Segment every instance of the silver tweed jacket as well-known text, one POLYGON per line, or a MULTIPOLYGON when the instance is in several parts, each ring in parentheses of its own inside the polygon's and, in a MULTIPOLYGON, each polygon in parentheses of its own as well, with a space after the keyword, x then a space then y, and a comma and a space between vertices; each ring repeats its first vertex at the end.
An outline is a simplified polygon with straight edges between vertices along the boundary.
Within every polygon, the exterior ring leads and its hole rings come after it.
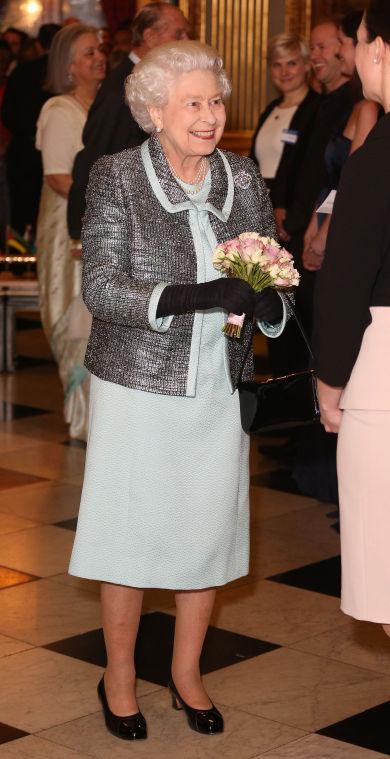
MULTIPOLYGON (((196 247, 189 221, 189 210, 194 205, 171 174, 158 138, 153 136, 140 147, 102 158, 95 163, 90 175, 82 237, 84 263, 82 293, 87 307, 94 317, 85 362, 90 372, 103 379, 139 390, 179 396, 196 394, 187 385, 193 332, 194 314, 176 316, 167 323, 155 318, 158 301, 165 284, 195 283, 202 280, 197 268, 196 247)), ((256 231, 263 235, 275 236, 274 219, 266 187, 255 166, 250 159, 217 150, 210 157, 211 187, 206 205, 213 231, 218 242, 226 241, 245 231, 256 231)), ((251 326, 247 325, 240 340, 226 338, 232 390, 236 386, 245 352, 251 338, 251 326)), ((243 372, 244 380, 252 377, 252 357, 250 353, 243 372)))

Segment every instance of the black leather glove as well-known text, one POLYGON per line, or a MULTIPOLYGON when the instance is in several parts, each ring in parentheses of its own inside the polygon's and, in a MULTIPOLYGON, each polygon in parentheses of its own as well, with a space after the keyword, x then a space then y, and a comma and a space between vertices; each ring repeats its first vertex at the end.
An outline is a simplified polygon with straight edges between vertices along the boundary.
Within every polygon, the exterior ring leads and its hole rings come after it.
POLYGON ((263 321, 272 324, 276 324, 282 321, 283 315, 283 306, 282 301, 276 290, 270 287, 268 287, 255 295, 254 317, 258 321, 263 321))
POLYGON ((245 314, 251 317, 254 310, 256 294, 251 285, 243 280, 234 278, 220 278, 209 282, 192 285, 169 285, 162 292, 158 305, 156 314, 157 318, 188 313, 198 310, 205 310, 218 307, 238 315, 245 314))

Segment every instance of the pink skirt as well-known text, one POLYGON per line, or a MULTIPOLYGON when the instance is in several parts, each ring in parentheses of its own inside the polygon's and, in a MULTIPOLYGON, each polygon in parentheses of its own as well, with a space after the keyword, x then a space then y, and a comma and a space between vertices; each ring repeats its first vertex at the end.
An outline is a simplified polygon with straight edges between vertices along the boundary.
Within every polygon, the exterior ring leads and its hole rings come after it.
POLYGON ((341 609, 347 614, 361 620, 390 624, 390 411, 354 410, 346 409, 343 414, 338 443, 338 464, 342 569, 342 584, 341 609))
POLYGON ((390 384, 390 308, 376 307, 371 309, 372 323, 366 330, 359 355, 340 404, 343 409, 343 416, 339 434, 337 458, 339 484, 342 567, 342 587, 341 608, 347 614, 359 619, 390 625, 390 384))

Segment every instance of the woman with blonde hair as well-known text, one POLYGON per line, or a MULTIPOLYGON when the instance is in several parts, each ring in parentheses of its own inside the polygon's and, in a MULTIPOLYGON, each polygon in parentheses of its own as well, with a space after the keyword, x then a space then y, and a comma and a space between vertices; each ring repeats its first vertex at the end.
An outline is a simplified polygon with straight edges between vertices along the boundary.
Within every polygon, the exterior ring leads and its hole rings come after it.
POLYGON ((66 220, 67 199, 72 180, 72 170, 76 153, 82 149, 82 132, 90 106, 105 75, 106 60, 101 52, 97 29, 80 24, 73 24, 65 27, 55 35, 49 55, 47 89, 58 94, 46 102, 41 111, 37 124, 36 146, 42 153, 44 179, 42 188, 36 238, 41 315, 44 330, 57 363, 65 395, 65 415, 71 438, 86 439, 88 408, 89 376, 83 365, 90 324, 89 316, 81 300, 81 261, 72 255, 66 220))
MULTIPOLYGON (((272 83, 280 91, 280 96, 269 104, 261 115, 253 137, 250 156, 258 166, 269 190, 278 232, 282 229, 288 208, 293 204, 296 193, 296 185, 307 149, 321 96, 308 86, 308 76, 310 69, 309 48, 305 39, 294 33, 281 33, 271 39, 268 49, 268 59, 272 83)), ((278 376, 291 370, 291 361, 290 354, 295 343, 290 336, 297 339, 299 346, 302 341, 295 324, 290 322, 289 326, 280 341, 268 340, 269 357, 273 375, 278 376)))
POLYGON ((277 223, 282 222, 286 214, 286 209, 292 202, 299 165, 307 146, 307 142, 321 97, 308 86, 308 76, 310 69, 308 43, 301 36, 291 33, 281 33, 271 39, 268 49, 268 58, 271 80, 280 93, 279 97, 272 101, 260 116, 252 141, 251 157, 258 165, 269 189, 277 223))

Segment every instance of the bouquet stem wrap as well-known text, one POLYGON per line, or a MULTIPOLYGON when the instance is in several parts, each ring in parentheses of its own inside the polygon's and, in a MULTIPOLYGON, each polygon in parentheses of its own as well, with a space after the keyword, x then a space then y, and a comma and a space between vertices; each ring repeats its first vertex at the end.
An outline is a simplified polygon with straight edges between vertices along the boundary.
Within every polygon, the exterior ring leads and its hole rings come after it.
MULTIPOLYGON (((273 238, 260 236, 257 232, 245 232, 235 238, 217 246, 214 252, 213 261, 214 268, 225 273, 229 276, 240 278, 249 283, 257 293, 270 286, 276 289, 286 289, 299 284, 299 275, 293 264, 293 259, 290 253, 280 246, 273 238)), ((223 331, 228 337, 239 338, 246 315, 229 314, 223 331)))

